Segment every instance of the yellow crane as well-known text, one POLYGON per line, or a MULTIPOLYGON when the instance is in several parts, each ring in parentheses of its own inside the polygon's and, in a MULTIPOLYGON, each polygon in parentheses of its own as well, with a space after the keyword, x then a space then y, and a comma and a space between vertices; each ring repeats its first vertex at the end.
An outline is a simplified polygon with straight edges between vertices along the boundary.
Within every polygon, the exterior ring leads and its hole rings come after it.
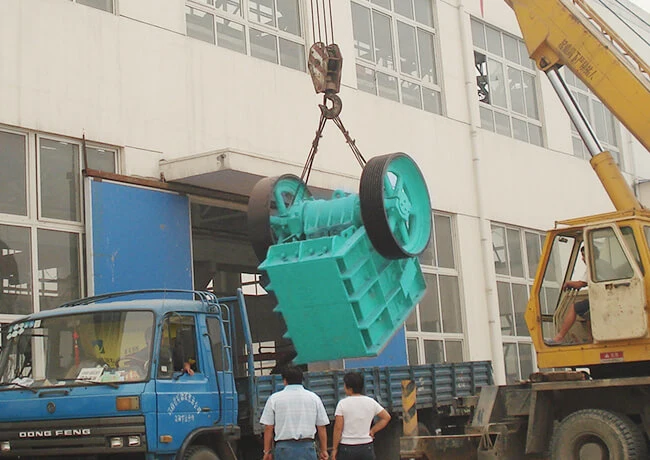
POLYGON ((538 368, 546 370, 534 374, 525 382, 497 387, 483 387, 469 432, 482 437, 478 449, 479 458, 520 459, 524 458, 579 459, 646 459, 650 419, 650 341, 648 300, 650 296, 650 212, 640 204, 609 152, 604 150, 563 80, 560 68, 566 66, 595 94, 646 149, 650 150, 650 82, 648 66, 583 0, 505 0, 515 13, 531 58, 548 77, 592 157, 591 163, 615 207, 616 212, 561 221, 547 233, 525 317, 537 355, 538 368))

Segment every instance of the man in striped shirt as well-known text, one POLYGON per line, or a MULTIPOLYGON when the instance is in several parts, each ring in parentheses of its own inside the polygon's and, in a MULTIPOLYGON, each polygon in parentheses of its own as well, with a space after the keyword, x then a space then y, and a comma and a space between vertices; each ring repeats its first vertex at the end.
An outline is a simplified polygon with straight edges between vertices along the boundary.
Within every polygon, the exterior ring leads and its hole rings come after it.
POLYGON ((329 420, 323 404, 319 396, 303 387, 303 375, 301 369, 294 367, 287 367, 281 372, 285 389, 271 395, 267 401, 260 420, 261 424, 265 425, 264 438, 264 460, 317 460, 317 455, 314 446, 314 438, 317 432, 320 448, 319 460, 328 460, 326 426, 329 420), (275 440, 275 448, 272 447, 275 440))

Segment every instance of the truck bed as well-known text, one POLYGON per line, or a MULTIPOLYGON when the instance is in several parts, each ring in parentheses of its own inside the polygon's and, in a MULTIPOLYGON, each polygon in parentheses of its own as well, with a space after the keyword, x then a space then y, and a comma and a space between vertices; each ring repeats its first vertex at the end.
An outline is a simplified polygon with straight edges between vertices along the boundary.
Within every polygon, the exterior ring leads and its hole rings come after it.
MULTIPOLYGON (((328 415, 333 420, 336 406, 339 400, 345 397, 343 378, 346 372, 353 370, 363 374, 365 382, 365 394, 374 398, 391 413, 402 413, 401 380, 415 380, 417 389, 416 409, 435 408, 452 404, 456 398, 476 395, 478 387, 493 384, 491 365, 489 361, 448 364, 430 364, 426 365, 378 367, 317 372, 308 372, 304 374, 304 387, 320 395, 328 415)), ((248 378, 237 379, 240 398, 239 417, 242 430, 259 434, 264 430, 258 422, 266 402, 271 394, 283 388, 281 375, 254 376, 255 381, 253 398, 249 397, 248 378)))

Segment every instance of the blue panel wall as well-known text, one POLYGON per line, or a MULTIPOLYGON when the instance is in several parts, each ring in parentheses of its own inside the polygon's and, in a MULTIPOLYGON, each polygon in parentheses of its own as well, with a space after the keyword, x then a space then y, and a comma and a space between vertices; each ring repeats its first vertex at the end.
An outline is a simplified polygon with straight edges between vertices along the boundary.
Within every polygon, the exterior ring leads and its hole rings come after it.
POLYGON ((363 359, 345 359, 345 368, 350 369, 366 367, 393 366, 402 366, 407 365, 407 356, 405 330, 403 327, 399 329, 379 355, 373 358, 363 359))
POLYGON ((94 275, 94 294, 125 290, 163 288, 170 289, 192 289, 191 236, 188 198, 171 193, 102 181, 91 181, 92 219, 92 260, 94 275))

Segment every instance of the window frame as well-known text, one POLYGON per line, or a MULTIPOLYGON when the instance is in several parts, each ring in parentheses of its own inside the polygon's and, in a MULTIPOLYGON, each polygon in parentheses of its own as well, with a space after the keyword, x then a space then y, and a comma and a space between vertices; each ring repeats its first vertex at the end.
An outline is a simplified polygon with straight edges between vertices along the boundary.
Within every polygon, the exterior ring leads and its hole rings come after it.
MULTIPOLYGON (((432 26, 417 21, 414 6, 414 19, 409 18, 395 11, 394 7, 389 9, 368 0, 351 0, 350 5, 351 9, 356 5, 369 11, 370 27, 372 42, 372 53, 373 61, 357 55, 355 43, 355 64, 357 83, 357 88, 365 92, 434 114, 444 115, 446 111, 442 78, 442 63, 438 33, 438 17, 434 2, 432 2, 432 26), (375 49, 375 13, 389 18, 390 23, 392 54, 393 61, 392 69, 376 62, 375 49), (419 77, 415 77, 402 71, 398 28, 399 22, 413 29, 416 48, 416 61, 419 77), (426 82, 422 75, 420 36, 420 31, 430 34, 433 40, 433 58, 435 83, 426 82), (378 74, 394 79, 397 99, 382 95, 379 80, 378 74), (405 101, 404 92, 404 84, 419 86, 420 105, 416 106, 405 101), (374 93, 362 88, 359 84, 360 67, 366 71, 366 75, 372 74, 375 89, 374 93), (437 111, 426 109, 425 90, 437 93, 437 111)), ((387 90, 386 94, 393 94, 387 90)), ((353 23, 353 36, 354 34, 354 21, 353 23)))
MULTIPOLYGON (((442 276, 455 277, 458 289, 460 332, 444 332, 443 309, 440 288, 436 289, 438 300, 438 317, 440 321, 440 332, 423 331, 421 324, 421 309, 419 303, 415 308, 412 314, 405 322, 406 343, 407 355, 409 351, 409 342, 416 341, 417 357, 408 356, 408 364, 427 364, 425 341, 432 341, 442 342, 442 346, 444 362, 447 362, 447 344, 461 342, 461 361, 465 360, 468 352, 465 337, 466 325, 465 304, 458 260, 459 258, 458 236, 455 215, 443 212, 432 211, 432 216, 435 222, 436 217, 449 219, 454 268, 440 267, 437 246, 439 241, 435 231, 435 225, 433 227, 431 239, 429 244, 435 247, 433 254, 433 266, 421 261, 422 269, 425 276, 432 275, 436 277, 442 276), (408 322, 415 320, 415 329, 409 329, 408 322)), ((438 280, 437 286, 441 285, 438 280)))
POLYGON ((216 7, 213 0, 185 0, 185 19, 186 25, 185 36, 206 42, 202 39, 188 35, 187 24, 187 9, 191 8, 212 16, 212 35, 214 40, 211 44, 218 47, 276 64, 282 67, 307 73, 308 41, 309 24, 306 19, 307 14, 304 10, 304 4, 301 0, 296 2, 298 9, 297 13, 300 35, 295 34, 281 30, 277 23, 277 0, 273 0, 275 25, 271 26, 250 19, 250 0, 239 0, 241 14, 239 15, 226 11, 216 7), (218 18, 225 21, 233 22, 243 28, 245 54, 219 43, 218 28, 217 29, 218 18), (251 29, 274 36, 276 61, 274 62, 252 54, 251 35, 251 29), (300 69, 282 63, 282 40, 296 44, 302 47, 303 52, 300 69))
POLYGON ((478 97, 479 110, 481 114, 481 128, 499 134, 534 145, 545 147, 545 134, 539 84, 539 73, 534 63, 529 57, 527 53, 522 57, 522 51, 525 47, 525 43, 521 38, 489 24, 482 20, 470 16, 474 65, 477 72, 477 80, 481 77, 487 77, 488 89, 491 83, 489 66, 490 62, 497 63, 502 70, 503 86, 506 107, 495 105, 492 101, 484 102, 478 97), (513 107, 512 96, 509 74, 510 69, 518 72, 521 76, 521 98, 524 113, 517 112, 513 107), (526 84, 526 75, 533 77, 533 92, 537 117, 529 116, 527 92, 523 88, 526 84), (519 62, 514 61, 507 57, 507 51, 505 43, 506 38, 516 41, 518 45, 519 62), (500 55, 490 50, 488 28, 499 33, 500 55), (526 140, 516 136, 515 122, 526 123, 526 140), (497 116, 508 117, 508 133, 502 132, 498 128, 497 116), (478 44, 474 24, 480 25, 483 33, 482 40, 484 47, 478 44), (477 54, 484 57, 485 74, 478 72, 477 54), (534 141, 531 132, 531 125, 539 129, 539 143, 534 141), (484 116, 487 112, 491 112, 491 125, 487 126, 484 122, 484 116))

